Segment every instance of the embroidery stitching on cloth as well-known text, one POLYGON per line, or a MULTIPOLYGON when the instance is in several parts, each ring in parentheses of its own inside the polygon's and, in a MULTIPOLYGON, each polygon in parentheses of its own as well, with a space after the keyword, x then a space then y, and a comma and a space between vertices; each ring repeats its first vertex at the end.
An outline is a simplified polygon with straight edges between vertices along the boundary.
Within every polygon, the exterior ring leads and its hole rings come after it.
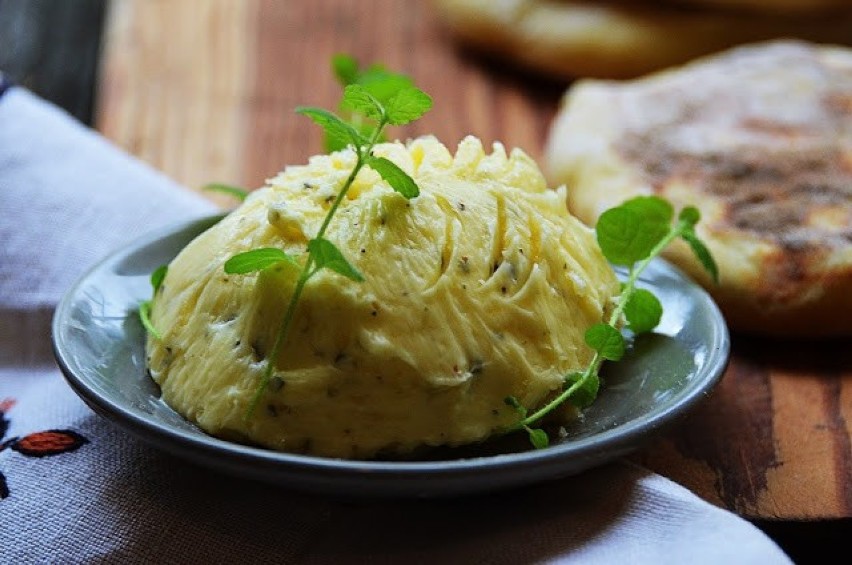
MULTIPOLYGON (((27 457, 38 458, 72 452, 89 442, 84 436, 70 429, 54 429, 31 433, 21 437, 13 437, 8 440, 4 439, 11 424, 10 420, 6 415, 15 404, 15 399, 7 398, 0 401, 0 452, 9 448, 27 457)), ((0 470, 0 500, 7 498, 10 494, 8 480, 0 470)))

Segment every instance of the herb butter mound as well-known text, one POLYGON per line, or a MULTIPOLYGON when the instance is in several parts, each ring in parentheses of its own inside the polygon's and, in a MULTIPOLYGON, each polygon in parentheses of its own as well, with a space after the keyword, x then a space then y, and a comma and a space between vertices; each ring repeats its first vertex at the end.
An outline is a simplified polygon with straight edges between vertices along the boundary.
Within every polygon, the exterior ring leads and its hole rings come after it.
POLYGON ((274 361, 273 377, 253 411, 247 414, 262 377, 265 361, 298 276, 299 266, 283 262, 251 276, 227 275, 222 266, 235 253, 272 246, 303 259, 307 242, 318 231, 332 200, 352 170, 356 158, 351 149, 312 158, 306 166, 291 166, 250 195, 242 205, 189 244, 169 265, 168 273, 155 298, 151 318, 162 338, 149 337, 147 348, 149 370, 169 405, 211 434, 285 451, 344 458, 362 458, 406 454, 421 446, 458 445, 481 441, 518 421, 518 411, 503 401, 512 395, 526 408, 538 407, 561 390, 565 374, 586 368, 593 354, 583 341, 585 329, 603 320, 620 288, 591 231, 567 212, 565 189, 549 190, 537 165, 519 149, 508 155, 499 143, 486 155, 480 141, 470 136, 461 142, 455 155, 433 137, 377 145, 373 154, 391 159, 417 182, 421 195, 407 201, 368 167, 361 170, 325 234, 366 279, 358 283, 327 269, 313 277, 305 288, 285 343, 274 361))

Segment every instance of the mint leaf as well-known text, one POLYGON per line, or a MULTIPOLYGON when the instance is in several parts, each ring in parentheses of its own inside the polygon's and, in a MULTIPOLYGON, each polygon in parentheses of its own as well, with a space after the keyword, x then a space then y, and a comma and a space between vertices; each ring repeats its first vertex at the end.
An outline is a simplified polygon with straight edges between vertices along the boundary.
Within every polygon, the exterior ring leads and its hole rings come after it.
MULTIPOLYGON (((591 373, 581 386, 574 391, 568 399, 571 404, 579 408, 585 408, 591 405, 597 397, 600 385, 600 380, 597 374, 591 373)), ((584 377, 584 372, 575 372, 568 374, 565 378, 565 388, 569 388, 575 383, 580 381, 584 377)))
POLYGON ((632 331, 637 334, 645 333, 651 331, 658 325, 663 313, 663 309, 661 303, 653 293, 645 289, 635 289, 634 293, 630 297, 624 308, 624 314, 632 331))
POLYGON ((403 170, 393 162, 383 157, 371 157, 366 163, 372 168, 396 191, 408 199, 414 198, 419 195, 419 188, 413 179, 403 170))
POLYGON ((404 125, 416 120, 423 116, 432 106, 432 98, 424 92, 412 86, 399 91, 386 103, 386 111, 388 123, 395 125, 404 125))
POLYGON ((332 69, 338 81, 344 86, 357 82, 359 75, 359 66, 356 59, 346 54, 337 54, 332 57, 332 69))
MULTIPOLYGON (((417 195, 419 191, 412 178, 389 160, 372 156, 376 144, 386 139, 384 129, 390 123, 386 112, 388 101, 394 100, 394 122, 404 123, 423 113, 432 100, 424 95, 409 91, 397 97, 402 90, 414 88, 411 79, 406 76, 392 73, 379 65, 373 65, 362 71, 354 57, 340 54, 332 57, 331 66, 338 81, 344 85, 344 96, 338 107, 341 115, 316 107, 297 107, 296 112, 308 117, 323 128, 325 146, 329 152, 352 146, 357 160, 346 180, 338 190, 314 238, 308 242, 308 255, 301 266, 284 315, 274 337, 272 349, 264 355, 265 366, 257 388, 245 416, 249 418, 259 404, 268 385, 272 382, 276 367, 271 360, 278 359, 291 327, 298 304, 309 280, 321 270, 326 268, 355 281, 364 281, 362 274, 349 263, 338 248, 324 237, 337 210, 363 167, 370 166, 395 190, 409 198, 417 195)), ((281 261, 296 262, 293 258, 279 251, 256 250, 230 258, 225 266, 226 273, 245 273, 264 269, 281 261)))
POLYGON ((669 228, 667 224, 660 223, 652 218, 644 217, 635 211, 624 207, 617 207, 606 211, 600 217, 596 225, 596 234, 597 240, 606 258, 614 264, 628 266, 647 257, 658 243, 668 234, 669 228))
POLYGON ((138 313, 141 322, 146 331, 155 338, 159 340, 163 338, 161 335, 153 325, 150 318, 150 314, 152 306, 152 302, 149 300, 145 301, 141 302, 138 308, 138 313))
POLYGON ((656 196, 639 196, 627 200, 621 204, 621 207, 629 209, 641 215, 649 222, 663 224, 668 228, 672 221, 674 213, 674 209, 668 201, 656 196))
POLYGON ((277 248, 258 248, 235 255, 226 261, 224 265, 224 269, 227 274, 245 274, 263 270, 277 264, 284 262, 290 263, 294 265, 298 265, 296 259, 282 250, 277 248))
POLYGON ((637 334, 652 330, 659 324, 663 311, 661 302, 649 291, 635 287, 642 273, 665 249, 666 245, 679 236, 687 241, 703 265, 717 279, 717 267, 708 249, 696 234, 694 227, 701 218, 698 208, 688 206, 679 211, 677 224, 672 225, 674 210, 670 203, 656 196, 645 196, 631 199, 601 215, 596 226, 597 240, 606 258, 612 263, 629 267, 626 280, 621 282, 617 305, 605 323, 598 323, 587 330, 584 337, 586 344, 596 352, 585 370, 566 375, 562 391, 543 406, 532 410, 531 414, 521 413, 521 419, 511 430, 530 430, 529 426, 545 417, 566 400, 582 410, 595 400, 600 386, 599 371, 604 360, 617 361, 625 354, 626 343, 617 326, 618 320, 624 318, 629 328, 637 334))
POLYGON ((349 144, 351 144, 336 136, 330 135, 327 131, 324 134, 323 146, 326 153, 331 153, 345 149, 349 144))
POLYGON ((413 86, 411 79, 405 75, 393 73, 381 66, 375 65, 369 68, 359 76, 358 83, 365 87, 369 93, 377 99, 380 103, 385 104, 398 92, 406 88, 413 86))
MULTIPOLYGON (((375 135, 376 125, 374 121, 365 119, 359 122, 351 122, 349 125, 365 139, 370 139, 375 135)), ((326 132, 324 139, 324 149, 329 153, 344 149, 352 143, 345 140, 341 140, 330 135, 326 132)), ((376 141, 381 142, 386 141, 386 136, 380 131, 376 141)))
POLYGON ((529 437, 531 444, 537 449, 543 449, 549 446, 549 438, 545 432, 541 429, 535 429, 526 427, 529 437))
POLYGON ((311 119, 325 131, 327 137, 331 139, 334 143, 341 144, 345 147, 352 144, 358 147, 368 142, 350 125, 331 112, 320 108, 308 107, 297 107, 296 112, 311 119))
POLYGON ((167 273, 168 265, 163 264, 165 265, 161 265, 153 271, 150 277, 150 281, 153 288, 153 292, 155 293, 159 290, 167 273))
POLYGON ((619 360, 623 356, 625 349, 624 338, 618 330, 608 324, 602 323, 597 323, 587 330, 584 337, 587 344, 601 355, 605 359, 615 361, 619 360))
POLYGON ((504 403, 513 408, 519 414, 521 418, 525 418, 527 414, 527 409, 513 396, 509 396, 504 399, 504 403))
POLYGON ((381 119, 384 113, 384 108, 380 102, 363 86, 359 84, 350 84, 345 87, 343 98, 340 107, 360 113, 369 118, 377 120, 381 119))
POLYGON ((316 270, 326 268, 338 273, 354 281, 361 282, 365 280, 362 274, 353 267, 345 258, 339 249, 331 242, 324 238, 316 238, 309 241, 308 248, 313 257, 316 270))
POLYGON ((247 190, 237 187, 220 183, 210 183, 203 186, 203 190, 218 192, 228 195, 240 201, 244 201, 247 197, 249 193, 247 190))
POLYGON ((682 231, 681 236, 689 245, 698 259, 711 276, 715 283, 719 282, 718 266, 709 250, 692 229, 682 231))
POLYGON ((680 212, 678 217, 679 221, 689 224, 689 226, 693 227, 699 222, 701 217, 700 213, 698 209, 692 206, 688 206, 683 208, 680 212))

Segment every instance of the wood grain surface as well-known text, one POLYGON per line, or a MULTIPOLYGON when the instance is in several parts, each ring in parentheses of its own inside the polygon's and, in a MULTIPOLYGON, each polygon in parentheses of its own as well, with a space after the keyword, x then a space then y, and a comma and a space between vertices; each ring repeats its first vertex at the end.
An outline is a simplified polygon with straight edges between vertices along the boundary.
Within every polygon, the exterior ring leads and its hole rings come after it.
MULTIPOLYGON (((96 127, 114 142, 193 190, 214 181, 255 188, 286 165, 300 163, 321 150, 320 131, 292 110, 299 104, 333 107, 341 92, 328 66, 332 54, 343 52, 408 73, 435 99, 435 108, 416 124, 391 132, 400 138, 431 133, 452 147, 467 134, 521 148, 538 160, 565 84, 507 70, 497 61, 480 60, 458 48, 436 17, 428 0, 315 0, 310 2, 261 0, 208 0, 204 2, 172 2, 165 0, 114 0, 109 10, 96 127)), ((771 341, 733 335, 733 358, 718 388, 696 408, 635 455, 637 461, 682 484, 710 502, 754 519, 826 519, 852 516, 852 344, 847 340, 813 343, 771 341)))

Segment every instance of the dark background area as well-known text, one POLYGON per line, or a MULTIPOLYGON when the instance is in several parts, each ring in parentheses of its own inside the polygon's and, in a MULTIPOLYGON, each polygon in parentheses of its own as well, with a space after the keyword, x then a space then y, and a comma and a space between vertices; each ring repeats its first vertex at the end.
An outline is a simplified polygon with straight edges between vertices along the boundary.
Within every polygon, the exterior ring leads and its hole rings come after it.
MULTIPOLYGON (((108 0, 0 0, 0 71, 6 79, 23 86, 63 108, 85 124, 92 125, 97 94, 98 62, 102 44, 102 35, 108 7, 108 0)), ((852 519, 827 522, 784 522, 760 521, 754 523, 777 541, 797 564, 843 562, 843 558, 828 557, 838 551, 843 555, 852 531, 852 519)))
POLYGON ((101 36, 107 8, 107 0, 0 0, 0 70, 8 80, 21 85, 64 108, 84 123, 91 125, 96 96, 97 64, 101 46, 101 36))

